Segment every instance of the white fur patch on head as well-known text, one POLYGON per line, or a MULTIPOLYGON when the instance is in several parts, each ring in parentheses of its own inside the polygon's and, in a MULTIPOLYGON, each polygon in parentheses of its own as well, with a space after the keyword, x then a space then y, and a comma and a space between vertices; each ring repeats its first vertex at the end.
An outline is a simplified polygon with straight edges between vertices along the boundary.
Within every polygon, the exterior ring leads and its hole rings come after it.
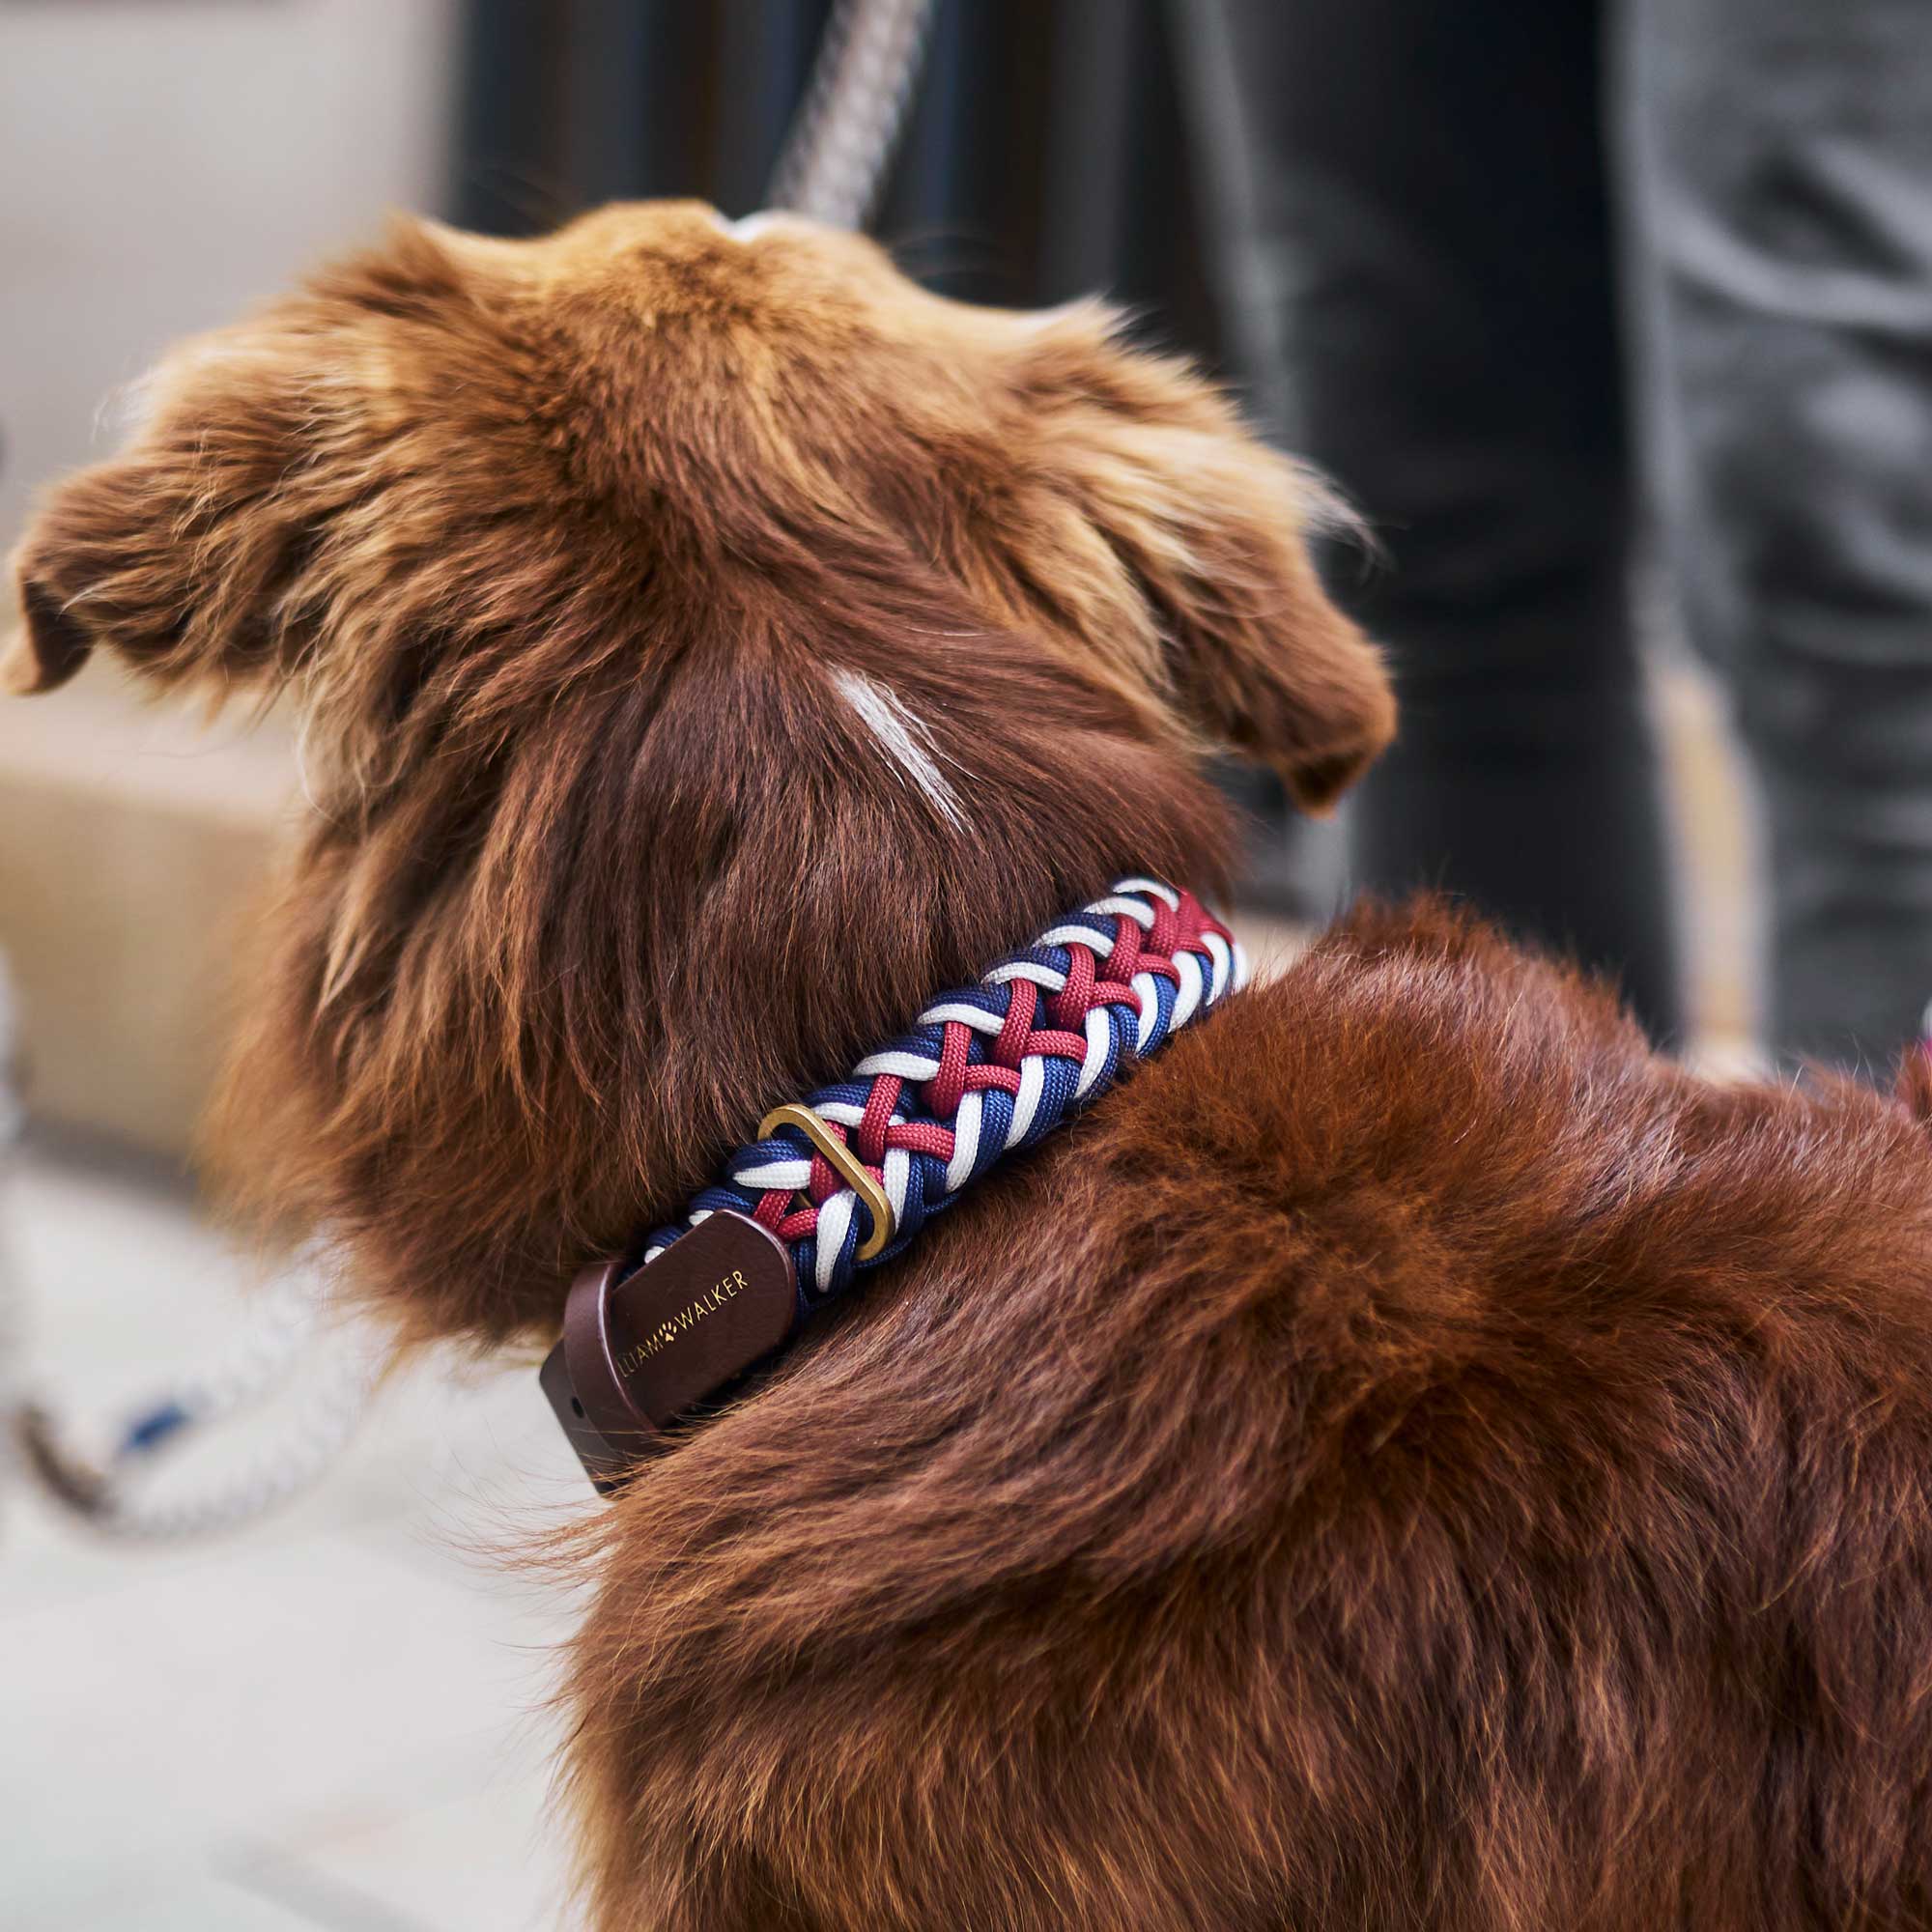
POLYGON ((868 728, 886 753, 953 830, 964 832, 967 826, 960 801, 936 761, 930 730, 888 687, 857 671, 836 667, 831 673, 834 685, 858 718, 868 728))

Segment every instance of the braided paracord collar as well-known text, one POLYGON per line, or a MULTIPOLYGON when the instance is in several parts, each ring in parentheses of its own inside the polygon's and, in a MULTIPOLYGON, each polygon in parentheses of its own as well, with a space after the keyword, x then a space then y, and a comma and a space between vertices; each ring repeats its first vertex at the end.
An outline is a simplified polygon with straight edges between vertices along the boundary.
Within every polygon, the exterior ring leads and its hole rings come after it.
POLYGON ((608 1489, 665 1426, 752 1366, 867 1269, 897 1256, 962 1191, 1012 1150, 1032 1146, 1105 1092, 1127 1061, 1147 1056, 1245 981, 1246 961, 1230 932, 1190 895, 1138 876, 1050 927, 1033 946, 999 962, 977 986, 944 995, 923 1010, 913 1031, 863 1059, 851 1076, 766 1118, 760 1137, 726 1159, 721 1178, 691 1200, 680 1221, 646 1237, 639 1267, 617 1262, 585 1272, 573 1288, 564 1337, 542 1373, 546 1391, 595 1482, 608 1489))

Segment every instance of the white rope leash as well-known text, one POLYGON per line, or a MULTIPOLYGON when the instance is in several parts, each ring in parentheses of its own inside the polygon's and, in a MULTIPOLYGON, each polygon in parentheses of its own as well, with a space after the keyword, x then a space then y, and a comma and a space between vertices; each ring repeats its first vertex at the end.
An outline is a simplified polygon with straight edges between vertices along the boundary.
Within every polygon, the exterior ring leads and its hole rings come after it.
MULTIPOLYGON (((24 1304, 19 1264, 11 1241, 12 1216, 0 1216, 0 1472, 28 1481, 46 1498, 106 1535, 138 1540, 166 1541, 241 1527, 309 1486, 330 1463, 361 1419, 376 1374, 366 1351, 351 1335, 324 1337, 314 1256, 288 1285, 254 1309, 238 1337, 212 1361, 150 1395, 109 1454, 93 1458, 74 1445, 75 1431, 30 1384, 25 1365, 24 1304), (283 1393, 300 1373, 291 1420, 274 1442, 257 1448, 235 1468, 184 1492, 156 1481, 168 1450, 283 1393)), ((24 1114, 13 1069, 17 1030, 11 990, 0 973, 0 1189, 11 1192, 24 1114)))
POLYGON ((768 200, 774 207, 789 209, 834 226, 862 229, 872 213, 900 132, 918 76, 933 9, 932 0, 842 0, 829 23, 809 87, 773 175, 768 200))

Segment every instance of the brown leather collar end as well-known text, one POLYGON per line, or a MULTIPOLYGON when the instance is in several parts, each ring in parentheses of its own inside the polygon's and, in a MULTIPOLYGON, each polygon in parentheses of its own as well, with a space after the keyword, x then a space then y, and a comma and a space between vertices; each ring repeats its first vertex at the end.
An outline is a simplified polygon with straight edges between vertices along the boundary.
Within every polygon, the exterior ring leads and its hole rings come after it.
POLYGON ((737 1382, 790 1336, 797 1320, 797 1293, 789 1252, 778 1238, 747 1216, 724 1210, 712 1213, 642 1267, 627 1274, 622 1261, 594 1264, 579 1273, 566 1301, 563 1337, 544 1362, 539 1381, 566 1435, 599 1492, 608 1494, 665 1443, 666 1433, 675 1421, 737 1382))

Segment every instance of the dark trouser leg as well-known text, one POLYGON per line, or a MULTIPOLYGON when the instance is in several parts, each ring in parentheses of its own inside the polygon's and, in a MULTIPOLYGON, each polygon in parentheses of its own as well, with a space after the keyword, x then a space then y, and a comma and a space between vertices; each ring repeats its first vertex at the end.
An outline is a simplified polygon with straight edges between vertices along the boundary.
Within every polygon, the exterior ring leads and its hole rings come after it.
POLYGON ((1772 930, 1769 1032, 1778 1050, 1883 1068, 1915 1032, 1932 981, 1932 11, 1918 0, 1634 0, 1632 71, 1640 235, 1660 397, 1661 489, 1693 637, 1730 680, 1738 720, 1765 805, 1772 930))
POLYGON ((1197 114, 1228 198, 1229 281, 1271 411, 1289 440, 1335 477, 1376 526, 1388 562, 1365 582, 1345 560, 1335 585, 1392 654, 1404 711, 1398 746, 1359 793, 1351 836, 1357 883, 1380 891, 1439 884, 1521 931, 1614 972, 1653 1032, 1675 1034, 1677 1011, 1656 776, 1631 632, 1626 564, 1630 517, 1617 309, 1600 129, 1597 8, 1565 0, 1216 0, 1184 7, 1197 114))

